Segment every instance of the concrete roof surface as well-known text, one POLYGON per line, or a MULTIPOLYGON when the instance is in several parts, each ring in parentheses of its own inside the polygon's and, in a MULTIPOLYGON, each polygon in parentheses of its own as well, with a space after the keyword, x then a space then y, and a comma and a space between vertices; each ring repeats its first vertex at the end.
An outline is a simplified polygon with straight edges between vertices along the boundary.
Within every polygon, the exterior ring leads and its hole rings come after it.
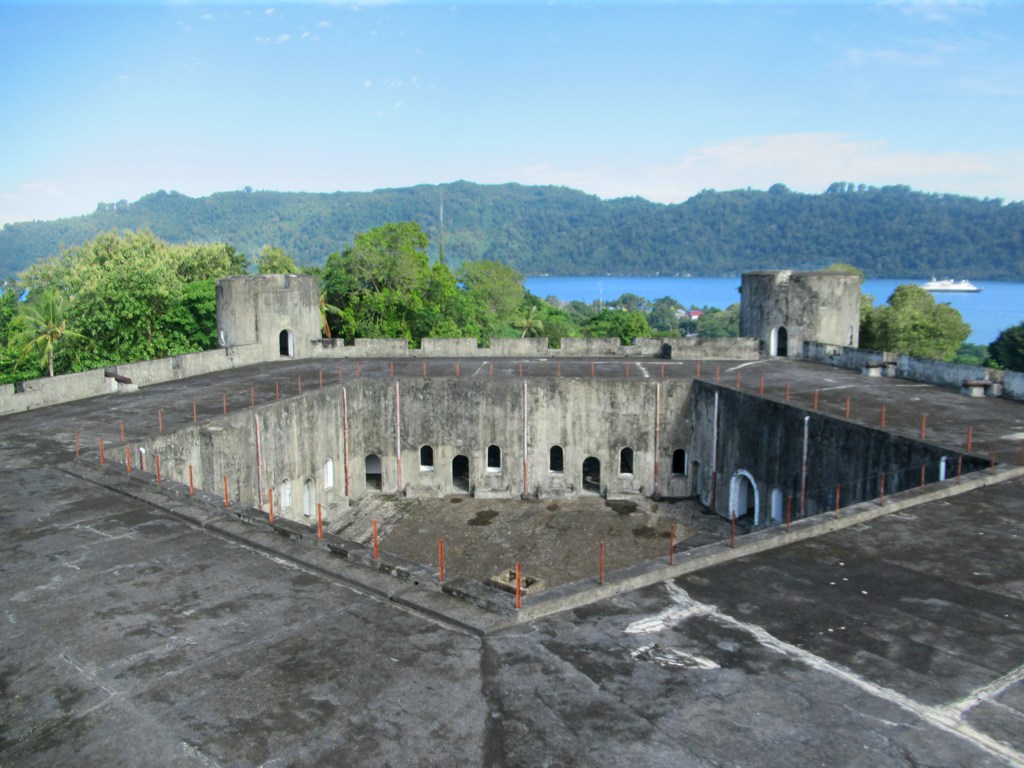
MULTIPOLYGON (((791 545, 718 565, 569 611, 483 634, 303 565, 286 552, 289 540, 230 519, 204 529, 169 511, 173 505, 122 491, 72 466, 75 432, 114 435, 122 417, 134 434, 156 429, 155 408, 165 408, 165 424, 191 422, 191 401, 198 396, 215 415, 226 383, 247 405, 250 383, 272 393, 274 378, 317 369, 315 360, 234 371, 0 418, 0 766, 200 766, 411 765, 564 766, 1024 765, 1024 479, 1011 479, 791 545)), ((810 408, 813 389, 819 389, 819 409, 840 416, 850 395, 852 419, 877 420, 880 403, 888 403, 888 427, 914 435, 926 410, 930 440, 960 447, 968 424, 976 434, 974 450, 1019 460, 1024 406, 1003 400, 972 400, 948 390, 789 361, 721 366, 722 383, 755 389, 766 376, 765 395, 781 399, 788 382, 794 403, 810 408)))

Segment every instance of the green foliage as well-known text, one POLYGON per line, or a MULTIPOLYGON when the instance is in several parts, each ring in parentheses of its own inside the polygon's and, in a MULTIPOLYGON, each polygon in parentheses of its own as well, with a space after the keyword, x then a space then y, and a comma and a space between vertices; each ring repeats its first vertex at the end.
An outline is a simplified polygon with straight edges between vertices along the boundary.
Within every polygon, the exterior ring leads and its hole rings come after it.
POLYGON ((262 275, 269 274, 299 274, 299 269, 293 258, 280 248, 267 245, 260 252, 257 262, 257 273, 262 275))
POLYGON ((234 249, 223 244, 170 245, 147 231, 119 233, 113 230, 34 265, 21 276, 31 295, 52 292, 67 299, 60 306, 66 320, 68 340, 54 346, 55 367, 63 372, 137 360, 152 359, 215 347, 216 339, 215 279, 244 271, 246 261, 234 249))
POLYGON ((20 291, 13 281, 6 281, 0 287, 0 348, 7 346, 10 324, 17 310, 20 291))
POLYGON ((20 305, 11 322, 8 344, 16 352, 15 370, 27 370, 36 376, 44 367, 50 377, 55 375, 54 359, 57 352, 63 349, 67 342, 82 336, 69 328, 65 311, 66 302, 59 288, 49 286, 32 292, 27 301, 20 305))
POLYGON ((704 313, 696 322, 698 336, 702 338, 714 338, 739 337, 740 304, 736 303, 731 305, 724 310, 713 308, 705 308, 704 313))
POLYGON ((513 328, 514 318, 523 302, 525 292, 522 276, 514 269, 496 261, 485 260, 464 263, 459 276, 486 338, 517 336, 513 328))
POLYGON ((651 336, 651 329, 644 314, 639 311, 628 311, 604 309, 584 323, 581 328, 582 336, 587 337, 602 338, 619 337, 623 344, 631 344, 634 338, 651 336))
POLYGON ((966 342, 961 345, 952 361, 957 364, 977 366, 985 366, 988 362, 989 347, 985 345, 971 344, 966 342))
POLYGON ((957 274, 969 263, 973 279, 1024 280, 1024 203, 915 192, 904 186, 874 188, 838 183, 819 195, 796 193, 779 184, 768 190, 705 191, 680 204, 662 205, 637 198, 606 200, 567 188, 457 183, 360 193, 227 192, 195 199, 173 192, 157 192, 130 204, 102 205, 91 215, 54 221, 7 224, 0 233, 0 274, 11 274, 58 252, 61 244, 81 243, 111 229, 148 228, 169 242, 223 242, 250 256, 272 242, 303 265, 323 264, 325 256, 361 233, 393 221, 417 222, 434 245, 429 255, 437 261, 440 198, 443 192, 446 215, 445 261, 455 269, 467 261, 498 260, 524 274, 672 274, 723 275, 764 268, 820 269, 822 265, 854 259, 855 267, 875 277, 927 278, 934 274, 957 274))
POLYGON ((680 322, 676 311, 682 309, 682 305, 671 297, 663 297, 655 301, 648 312, 648 321, 653 331, 662 336, 680 336, 680 322))
POLYGON ((1002 331, 996 339, 988 346, 988 352, 993 363, 1006 370, 1019 371, 1024 371, 1024 322, 1023 322, 1002 331))
POLYGON ((959 312, 946 303, 937 304, 933 296, 918 285, 899 285, 888 299, 888 304, 873 308, 862 319, 860 342, 862 348, 882 350, 939 360, 951 361, 970 333, 970 326, 964 322, 959 312))

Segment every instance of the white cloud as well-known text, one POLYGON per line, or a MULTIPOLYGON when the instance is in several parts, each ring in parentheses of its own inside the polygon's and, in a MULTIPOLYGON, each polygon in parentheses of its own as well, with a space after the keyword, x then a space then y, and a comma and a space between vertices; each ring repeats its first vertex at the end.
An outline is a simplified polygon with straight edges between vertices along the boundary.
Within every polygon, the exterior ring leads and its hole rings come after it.
POLYGON ((884 0, 880 5, 897 7, 904 16, 935 23, 947 23, 953 20, 956 16, 968 13, 973 14, 983 12, 987 0, 884 0))
POLYGON ((210 21, 215 20, 215 16, 213 14, 209 13, 205 13, 200 16, 201 20, 210 21))
POLYGON ((680 202, 705 189, 727 190, 744 188, 765 189, 778 182, 800 192, 816 193, 824 191, 832 182, 845 181, 877 186, 903 184, 922 191, 1024 200, 1024 150, 1005 152, 925 152, 895 148, 881 140, 865 141, 840 134, 823 132, 742 137, 688 149, 677 162, 668 165, 643 167, 630 163, 572 168, 538 164, 513 171, 514 176, 525 183, 568 185, 606 198, 637 195, 659 202, 680 202))
POLYGON ((275 14, 275 9, 273 8, 268 8, 264 11, 264 15, 269 16, 271 16, 275 14))
POLYGON ((325 21, 320 21, 317 26, 321 29, 326 29, 332 27, 331 22, 324 20, 325 21))

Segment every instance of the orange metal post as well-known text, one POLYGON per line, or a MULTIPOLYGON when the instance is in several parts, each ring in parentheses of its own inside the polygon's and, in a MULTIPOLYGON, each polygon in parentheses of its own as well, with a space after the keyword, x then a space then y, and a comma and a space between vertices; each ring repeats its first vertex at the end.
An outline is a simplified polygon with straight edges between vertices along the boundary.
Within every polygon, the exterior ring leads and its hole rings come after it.
POLYGON ((161 470, 160 459, 159 454, 155 455, 156 475, 156 483, 159 485, 161 482, 161 470))
POLYGON ((223 476, 224 504, 225 508, 229 508, 228 483, 228 478, 226 474, 223 476))
POLYGON ((443 583, 445 579, 444 550, 444 544, 443 539, 439 539, 438 542, 439 577, 439 581, 443 583))
POLYGON ((322 507, 321 502, 317 502, 317 531, 318 539, 321 540, 323 539, 322 512, 322 507))
POLYGON ((125 445, 126 469, 126 473, 130 474, 132 470, 131 455, 129 446, 125 445))
POLYGON ((189 482, 190 496, 194 496, 194 484, 193 469, 193 465, 189 464, 189 482))
POLYGON ((274 524, 274 516, 273 493, 273 487, 268 488, 269 512, 269 522, 272 527, 274 524))

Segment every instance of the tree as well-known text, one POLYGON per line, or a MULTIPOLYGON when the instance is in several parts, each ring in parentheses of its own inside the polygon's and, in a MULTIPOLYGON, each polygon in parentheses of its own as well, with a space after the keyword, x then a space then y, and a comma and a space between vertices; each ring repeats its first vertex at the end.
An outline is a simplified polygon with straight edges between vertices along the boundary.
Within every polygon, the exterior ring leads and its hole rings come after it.
POLYGON ((959 312, 946 303, 937 304, 933 296, 918 285, 905 284, 897 287, 886 304, 872 309, 862 323, 860 342, 862 348, 875 349, 945 361, 951 361, 970 333, 970 326, 964 322, 959 312))
POLYGON ((477 318, 487 338, 510 336, 514 335, 513 321, 523 301, 525 294, 522 275, 513 268, 496 261, 482 260, 463 263, 459 276, 469 299, 474 307, 477 318))
POLYGON ((739 326, 740 304, 732 304, 723 311, 716 308, 706 308, 697 322, 697 335, 702 338, 716 338, 739 337, 739 326))
POLYGON ((45 362, 49 377, 54 377, 54 352, 67 340, 81 335, 69 329, 65 313, 65 301, 57 289, 49 287, 39 291, 33 292, 25 303, 20 306, 12 322, 13 330, 8 343, 16 349, 19 360, 33 360, 40 366, 45 362))
POLYGON ((651 336, 651 330, 646 318, 642 312, 603 309, 596 316, 584 323, 581 329, 584 336, 601 338, 614 337, 619 337, 623 344, 630 344, 635 338, 651 336))
POLYGON ((680 327, 677 311, 682 308, 681 304, 671 297, 663 297, 654 302, 648 314, 648 321, 652 329, 662 335, 671 336, 678 336, 680 327))
POLYGON ((992 362, 1004 369, 1015 371, 1024 371, 1024 322, 1023 322, 1002 331, 996 339, 988 346, 988 352, 992 362))
POLYGON ((257 274, 299 274, 299 269, 293 258, 280 248, 267 245, 261 249, 257 262, 257 274))
POLYGON ((63 370, 77 370, 122 362, 163 357, 211 348, 216 345, 215 279, 244 271, 245 259, 232 248, 221 244, 170 245, 146 231, 119 233, 113 230, 33 266, 21 276, 31 295, 50 288, 66 299, 64 309, 70 338, 55 349, 56 365, 63 370))
POLYGON ((531 304, 526 310, 524 314, 514 322, 515 327, 523 329, 521 338, 540 336, 544 335, 544 330, 543 309, 537 304, 531 304))

